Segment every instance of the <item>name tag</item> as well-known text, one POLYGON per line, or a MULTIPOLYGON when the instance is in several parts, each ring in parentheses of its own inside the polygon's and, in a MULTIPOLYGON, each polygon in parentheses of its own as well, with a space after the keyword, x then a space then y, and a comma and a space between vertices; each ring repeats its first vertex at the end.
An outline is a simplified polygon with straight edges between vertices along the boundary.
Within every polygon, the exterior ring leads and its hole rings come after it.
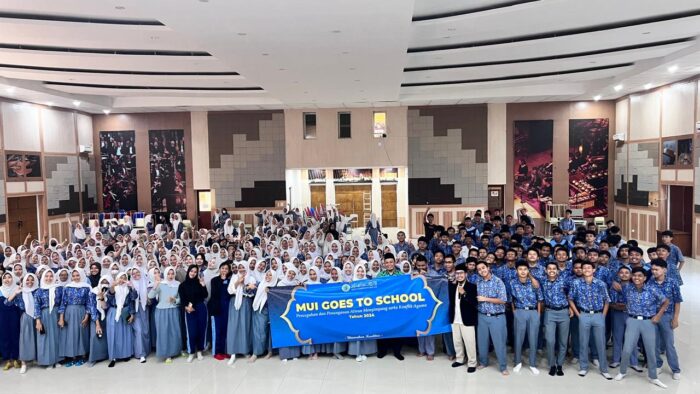
POLYGON ((642 316, 637 316, 636 319, 639 320, 644 320, 642 316))
POLYGON ((590 313, 591 315, 596 313, 593 311, 589 311, 589 315, 590 313))

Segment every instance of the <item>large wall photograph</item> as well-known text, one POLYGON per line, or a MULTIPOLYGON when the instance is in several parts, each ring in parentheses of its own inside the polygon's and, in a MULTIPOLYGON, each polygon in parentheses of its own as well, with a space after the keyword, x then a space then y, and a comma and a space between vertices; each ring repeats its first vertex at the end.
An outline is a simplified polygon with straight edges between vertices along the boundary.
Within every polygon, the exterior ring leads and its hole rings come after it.
POLYGON ((164 214, 176 212, 181 213, 183 217, 186 216, 186 187, 185 164, 185 146, 183 130, 149 130, 149 154, 151 185, 151 198, 152 212, 164 214))
POLYGON ((104 212, 115 212, 121 210, 129 211, 136 210, 138 205, 137 196, 135 141, 135 131, 120 131, 100 132, 100 142, 103 208, 104 212))
POLYGON ((569 205, 584 209, 584 217, 607 216, 608 210, 607 206, 608 190, 608 157, 609 119, 597 118, 599 119, 570 119, 569 127, 569 205))
POLYGON ((514 205, 515 209, 526 208, 531 217, 545 217, 546 205, 552 201, 553 133, 553 120, 533 120, 529 121, 514 121, 514 205))

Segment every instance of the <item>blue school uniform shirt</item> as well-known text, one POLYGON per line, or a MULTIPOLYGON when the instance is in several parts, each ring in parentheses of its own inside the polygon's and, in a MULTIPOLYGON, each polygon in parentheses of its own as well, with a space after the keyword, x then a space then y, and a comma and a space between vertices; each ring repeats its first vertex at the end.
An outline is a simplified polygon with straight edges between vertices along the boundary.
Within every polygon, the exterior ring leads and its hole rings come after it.
POLYGON ((532 275, 536 279, 541 282, 547 279, 546 273, 544 267, 538 264, 535 267, 529 266, 529 270, 532 275))
POLYGON ((664 315, 673 315, 675 312, 675 304, 683 302, 679 283, 673 279, 672 279, 667 276, 664 281, 660 283, 655 280, 650 280, 647 284, 656 288, 663 293, 666 298, 669 299, 669 304, 667 309, 664 315))
POLYGON ((562 237, 562 239, 558 242, 553 238, 549 241, 553 251, 557 246, 561 246, 566 248, 568 249, 566 250, 571 249, 571 244, 565 239, 567 238, 562 237))
POLYGON ((610 302, 610 300, 606 284, 600 280, 595 278, 592 279, 591 283, 587 283, 584 278, 580 278, 572 281, 572 282, 569 294, 569 299, 573 301, 580 310, 589 311, 602 311, 605 304, 610 302))
MULTIPOLYGON (((496 276, 492 275, 490 280, 486 280, 480 277, 477 283, 477 295, 492 298, 496 298, 506 302, 508 299, 504 282, 496 276)), ((478 302, 478 312, 485 314, 499 314, 505 312, 505 304, 497 304, 489 302, 478 302)))
MULTIPOLYGON (((625 292, 626 288, 630 286, 630 282, 626 283, 620 283, 622 290, 618 291, 610 287, 609 294, 612 303, 625 304, 625 307, 626 306, 627 300, 625 294, 625 292)), ((626 307, 625 309, 626 312, 626 307)))
POLYGON ((538 302, 543 300, 541 289, 535 289, 532 284, 532 281, 528 278, 523 284, 518 277, 510 281, 510 289, 511 287, 510 299, 514 304, 516 308, 536 308, 538 302))
MULTIPOLYGON (((124 302, 122 310, 122 314, 130 314, 128 315, 134 314, 134 302, 138 297, 136 292, 131 288, 124 302)), ((113 294, 108 291, 107 290, 105 299, 107 304, 109 308, 115 308, 117 307, 115 294, 113 294)))
MULTIPOLYGON (((35 290, 33 294, 35 303, 35 310, 38 316, 41 310, 49 307, 49 289, 39 289, 35 290)), ((62 302, 63 287, 55 287, 55 293, 54 308, 59 308, 62 302)))
POLYGON ((63 290, 62 300, 61 304, 59 308, 59 313, 65 313, 65 309, 70 305, 81 305, 86 306, 88 302, 88 297, 90 293, 90 289, 86 287, 75 288, 71 287, 64 287, 63 290))
POLYGON ((566 279, 559 276, 554 281, 546 279, 540 283, 543 299, 546 307, 560 308, 568 306, 567 294, 568 292, 568 284, 566 279))
POLYGON ((630 285, 625 288, 625 295, 628 314, 636 316, 653 317, 658 312, 659 306, 666 298, 662 292, 657 287, 646 284, 640 289, 633 285, 630 285))
POLYGON ((598 265, 595 270, 594 275, 594 277, 602 281, 609 287, 612 283, 614 275, 612 273, 606 266, 598 265))
POLYGON ((506 289, 506 294, 509 295, 511 294, 511 290, 510 285, 511 280, 517 278, 517 272, 515 267, 510 267, 506 264, 502 265, 503 266, 492 268, 492 274, 502 280, 505 285, 506 289))
POLYGON ((559 228, 565 232, 569 231, 573 231, 576 230, 576 226, 572 218, 563 218, 559 223, 559 228))

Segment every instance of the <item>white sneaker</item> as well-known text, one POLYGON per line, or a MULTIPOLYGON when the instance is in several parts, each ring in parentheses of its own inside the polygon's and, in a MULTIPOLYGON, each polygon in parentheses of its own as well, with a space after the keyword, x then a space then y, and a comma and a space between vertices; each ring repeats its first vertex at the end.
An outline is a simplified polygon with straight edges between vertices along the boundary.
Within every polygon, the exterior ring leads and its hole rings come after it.
POLYGON ((367 356, 366 355, 362 355, 363 359, 363 361, 366 361, 367 360, 367 356))
POLYGON ((534 375, 539 375, 540 373, 540 372, 536 367, 532 366, 529 367, 531 371, 534 375))
POLYGON ((587 372, 587 370, 580 370, 578 373, 578 375, 582 377, 586 376, 587 372))
POLYGON ((144 363, 146 362, 146 358, 144 357, 140 357, 139 361, 140 363, 144 363))
POLYGON ((25 374, 27 370, 27 368, 26 364, 23 364, 21 367, 21 368, 19 373, 21 374, 25 374))
POLYGON ((187 363, 191 363, 192 362, 194 358, 194 354, 190 354, 187 359, 187 361, 186 359, 187 363))
MULTIPOLYGON (((232 354, 228 362, 227 363, 229 366, 234 364, 232 363, 234 363, 236 358, 235 353, 233 356, 232 354)), ((287 359, 283 360, 283 361, 287 361, 285 360, 287 359)))
POLYGON ((571 363, 573 364, 577 364, 579 361, 579 359, 575 357, 571 359, 571 363))
POLYGON ((601 375, 607 380, 611 380, 613 379, 611 375, 607 372, 602 372, 601 375))
POLYGON ((674 381, 675 380, 680 380, 681 378, 680 373, 673 373, 672 377, 674 381))
POLYGON ((519 373, 522 367, 522 363, 518 363, 513 369, 514 374, 515 373, 519 373))
POLYGON ((357 357, 356 355, 356 361, 358 362, 362 362, 364 361, 362 357, 362 355, 358 355, 357 357))
POLYGON ((614 380, 616 381, 620 381, 624 379, 626 375, 626 374, 619 373, 615 376, 614 380))
POLYGON ((203 356, 201 351, 200 351, 196 353, 197 360, 201 361, 203 360, 203 356))
POLYGON ((663 388, 667 388, 667 386, 658 379, 649 379, 651 383, 659 387, 663 388))
POLYGON ((599 366, 599 361, 597 359, 593 359, 591 362, 591 364, 595 366, 597 369, 599 366))

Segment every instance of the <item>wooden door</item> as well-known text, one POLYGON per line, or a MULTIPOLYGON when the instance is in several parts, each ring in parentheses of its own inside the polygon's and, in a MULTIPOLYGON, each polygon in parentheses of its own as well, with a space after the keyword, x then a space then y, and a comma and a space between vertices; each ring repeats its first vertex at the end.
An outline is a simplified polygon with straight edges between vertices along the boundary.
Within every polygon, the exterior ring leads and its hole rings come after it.
POLYGON ((381 223, 382 227, 397 227, 397 201, 396 184, 385 184, 381 186, 381 191, 382 213, 381 223))
POLYGON ((40 239, 41 237, 37 234, 38 228, 37 215, 38 209, 37 204, 37 200, 35 196, 27 196, 25 197, 12 197, 8 198, 7 214, 10 245, 17 246, 22 244, 28 234, 32 234, 32 239, 40 239))
POLYGON ((311 206, 316 209, 321 205, 325 206, 326 202, 326 185, 310 185, 310 192, 311 196, 310 198, 311 206))
POLYGON ((358 222, 356 226, 361 227, 365 226, 371 212, 371 185, 335 185, 336 199, 336 203, 339 209, 343 214, 348 216, 352 214, 356 214, 358 218, 358 222), (367 197, 369 198, 369 202, 366 201, 367 197))

